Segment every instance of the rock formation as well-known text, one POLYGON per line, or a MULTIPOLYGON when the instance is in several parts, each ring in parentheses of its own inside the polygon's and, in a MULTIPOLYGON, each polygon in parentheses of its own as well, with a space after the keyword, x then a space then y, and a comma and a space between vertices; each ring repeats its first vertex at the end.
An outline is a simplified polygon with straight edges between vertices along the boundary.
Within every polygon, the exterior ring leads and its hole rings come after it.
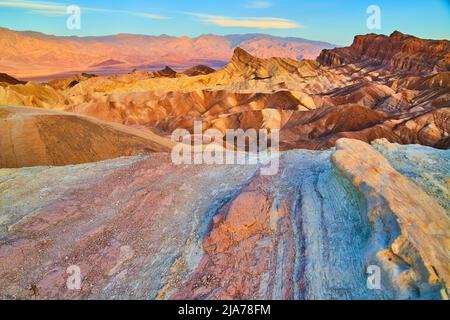
POLYGON ((215 71, 214 69, 208 66, 204 65, 198 65, 183 71, 183 75, 184 74, 191 77, 192 76, 204 75, 212 73, 215 71))
POLYGON ((15 107, 1 107, 0 112, 0 168, 12 168, 45 165, 64 165, 98 161, 102 160, 151 152, 169 152, 174 143, 170 140, 162 138, 148 131, 140 130, 118 124, 105 122, 82 116, 68 113, 62 113, 31 108, 15 107))
POLYGON ((10 76, 9 75, 4 73, 0 73, 0 85, 5 84, 10 84, 14 85, 17 84, 21 84, 26 83, 15 78, 10 76))
POLYGON ((397 146, 382 140, 375 145, 387 158, 362 141, 342 139, 337 142, 337 151, 315 151, 293 150, 281 154, 279 174, 272 176, 261 176, 257 166, 174 166, 166 154, 154 154, 65 167, 43 167, 0 170, 0 210, 2 217, 0 228, 0 296, 4 298, 49 299, 61 298, 164 299, 397 299, 439 299, 448 295, 448 258, 449 218, 440 203, 448 204, 448 198, 435 198, 446 179, 438 170, 446 170, 450 152, 423 147, 397 146), (67 268, 72 265, 80 266, 82 278, 81 290, 67 290, 67 268), (367 288, 368 266, 378 266, 381 271, 381 291, 367 288), (392 167, 403 170, 415 178, 414 183, 392 167))
POLYGON ((427 40, 421 39, 395 31, 389 37, 382 35, 372 34, 361 36, 356 36, 353 43, 350 47, 327 50, 323 50, 318 58, 319 62, 325 65, 334 66, 353 63, 362 63, 405 71, 416 72, 427 72, 434 71, 441 72, 450 71, 450 41, 446 40, 427 40))

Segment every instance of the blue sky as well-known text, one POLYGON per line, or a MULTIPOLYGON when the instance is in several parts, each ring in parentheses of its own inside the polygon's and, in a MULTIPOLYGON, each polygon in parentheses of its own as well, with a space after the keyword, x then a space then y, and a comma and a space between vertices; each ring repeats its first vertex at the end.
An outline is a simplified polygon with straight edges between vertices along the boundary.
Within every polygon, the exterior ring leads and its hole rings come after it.
POLYGON ((114 1, 84 0, 27 1, 15 0, 0 0, 0 26, 16 30, 30 30, 59 35, 105 35, 121 33, 133 33, 155 35, 165 34, 179 36, 186 35, 191 37, 206 33, 221 34, 265 33, 274 35, 299 37, 330 42, 341 45, 347 45, 352 42, 354 35, 374 32, 388 34, 395 30, 425 38, 442 39, 450 39, 450 0, 405 1, 401 0, 333 0, 315 1, 293 0, 218 0, 214 1, 176 0, 167 1, 141 0, 114 1), (69 5, 78 5, 82 10, 80 30, 69 30, 66 26, 67 15, 64 8, 69 5), (366 11, 369 5, 378 5, 381 10, 381 30, 369 30, 366 25, 368 15, 366 11))

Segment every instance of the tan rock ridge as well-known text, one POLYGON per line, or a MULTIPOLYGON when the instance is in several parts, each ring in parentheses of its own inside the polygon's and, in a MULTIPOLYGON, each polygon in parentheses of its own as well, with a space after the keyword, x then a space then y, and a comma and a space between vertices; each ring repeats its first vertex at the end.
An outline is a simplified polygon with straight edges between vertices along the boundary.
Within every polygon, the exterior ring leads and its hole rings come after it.
POLYGON ((215 71, 214 69, 208 66, 204 65, 198 65, 183 71, 182 73, 188 76, 193 76, 204 75, 212 73, 215 71))
MULTIPOLYGON (((333 164, 363 193, 368 202, 368 216, 375 229, 375 232, 387 234, 387 243, 373 243, 374 247, 386 245, 385 250, 377 254, 378 259, 387 265, 392 264, 392 255, 397 256, 408 264, 412 268, 403 271, 400 275, 395 268, 391 269, 390 276, 398 278, 401 285, 409 286, 413 280, 425 276, 424 280, 432 282, 441 281, 449 288, 450 284, 450 256, 450 220, 445 211, 439 204, 408 179, 397 172, 384 157, 367 144, 358 141, 346 139, 339 139, 336 145, 337 150, 332 157, 333 164), (422 261, 416 261, 420 255, 429 274, 421 275, 416 274, 420 271, 422 261)), ((374 236, 374 242, 381 241, 374 236)))
POLYGON ((277 76, 282 76, 286 74, 295 74, 303 77, 315 75, 316 73, 314 72, 317 67, 316 63, 312 61, 304 61, 300 62, 296 60, 287 58, 274 58, 262 59, 253 56, 244 50, 238 47, 234 51, 231 61, 223 70, 233 75, 240 75, 246 79, 262 80, 277 76))
POLYGON ((9 75, 4 73, 0 73, 0 86, 1 84, 1 83, 8 84, 13 84, 13 85, 17 84, 21 84, 26 83, 15 78, 10 76, 9 75))
POLYGON ((429 40, 421 39, 395 31, 389 36, 372 34, 356 36, 353 43, 350 47, 323 50, 317 59, 322 65, 335 66, 344 64, 359 63, 367 63, 378 66, 391 68, 397 70, 417 72, 431 72, 429 71, 444 72, 450 70, 450 41, 446 40, 429 40))
POLYGON ((124 156, 128 156, 154 152, 170 151, 174 143, 167 139, 162 138, 148 131, 140 130, 114 123, 109 123, 78 115, 32 108, 16 107, 0 107, 0 168, 7 168, 26 167, 44 165, 65 165, 99 161, 124 156))

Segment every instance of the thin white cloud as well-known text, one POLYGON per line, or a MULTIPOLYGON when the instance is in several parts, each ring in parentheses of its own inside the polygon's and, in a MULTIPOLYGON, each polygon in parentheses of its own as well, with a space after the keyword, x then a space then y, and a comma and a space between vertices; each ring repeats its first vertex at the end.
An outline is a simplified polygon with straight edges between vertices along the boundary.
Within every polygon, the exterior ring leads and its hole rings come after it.
MULTIPOLYGON (((0 7, 6 7, 22 9, 30 9, 28 12, 36 14, 51 16, 65 15, 68 5, 64 5, 59 3, 53 2, 31 1, 14 0, 12 1, 0 1, 0 7)), ((144 18, 149 19, 158 20, 169 19, 171 18, 155 14, 143 12, 138 12, 123 10, 106 9, 102 8, 82 7, 82 12, 86 12, 111 13, 115 13, 135 16, 144 18)))
POLYGON ((246 4, 245 6, 246 8, 255 9, 266 9, 272 7, 272 3, 268 1, 253 1, 251 2, 246 4))
POLYGON ((156 20, 160 20, 171 19, 170 17, 162 16, 160 15, 143 12, 138 12, 123 10, 108 9, 83 7, 82 10, 86 12, 90 12, 109 13, 114 13, 130 15, 144 18, 156 20))
POLYGON ((206 23, 211 24, 222 27, 254 28, 259 29, 289 29, 300 28, 304 27, 304 26, 294 21, 289 19, 268 17, 231 17, 211 15, 199 13, 183 12, 186 14, 198 17, 202 21, 206 23))
POLYGON ((52 3, 48 2, 44 2, 22 1, 0 1, 0 6, 2 7, 21 8, 28 9, 32 9, 37 13, 41 11, 41 10, 44 11, 59 12, 65 9, 67 7, 60 4, 52 3))
MULTIPOLYGON (((263 29, 287 29, 302 28, 304 26, 290 19, 267 17, 232 17, 189 12, 177 12, 184 14, 198 17, 202 22, 222 27, 250 28, 263 29)), ((23 9, 27 9, 29 13, 51 16, 59 16, 67 14, 67 6, 60 3, 54 2, 15 0, 6 1, 0 0, 0 7, 6 7, 23 9)), ((172 18, 151 13, 101 8, 87 7, 82 7, 82 12, 99 13, 112 13, 128 15, 139 17, 147 19, 158 20, 170 19, 172 18)), ((270 4, 270 2, 262 1, 255 1, 251 3, 256 7, 261 8, 270 4)), ((176 10, 171 13, 177 13, 176 10)))
POLYGON ((35 14, 43 15, 48 16, 67 16, 67 15, 66 11, 58 10, 51 9, 47 10, 34 9, 29 11, 30 13, 35 14))
POLYGON ((302 26, 292 21, 287 19, 265 18, 241 19, 236 19, 225 17, 215 17, 207 19, 207 22, 214 24, 221 27, 238 27, 247 28, 270 29, 289 29, 298 28, 302 27, 302 26))

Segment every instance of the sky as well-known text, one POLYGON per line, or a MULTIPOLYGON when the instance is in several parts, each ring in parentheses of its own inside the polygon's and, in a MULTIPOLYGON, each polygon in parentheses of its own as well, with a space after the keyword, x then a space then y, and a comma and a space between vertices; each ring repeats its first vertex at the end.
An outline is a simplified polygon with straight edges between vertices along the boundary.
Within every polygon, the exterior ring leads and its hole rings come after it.
POLYGON ((303 38, 324 41, 340 45, 349 45, 357 34, 377 33, 389 34, 396 30, 423 38, 436 39, 450 39, 450 0, 369 0, 326 0, 322 1, 290 0, 173 0, 169 1, 139 0, 116 1, 84 0, 27 1, 15 0, 0 0, 0 26, 19 31, 36 31, 49 34, 71 36, 93 36, 126 33, 157 35, 165 34, 169 35, 194 37, 203 34, 216 34, 220 35, 254 33, 264 33, 278 36, 303 38), (76 5, 81 9, 79 29, 67 28, 67 7, 71 5, 76 5), (368 28, 367 21, 375 13, 366 11, 371 5, 375 5, 380 9, 379 29, 368 28))

